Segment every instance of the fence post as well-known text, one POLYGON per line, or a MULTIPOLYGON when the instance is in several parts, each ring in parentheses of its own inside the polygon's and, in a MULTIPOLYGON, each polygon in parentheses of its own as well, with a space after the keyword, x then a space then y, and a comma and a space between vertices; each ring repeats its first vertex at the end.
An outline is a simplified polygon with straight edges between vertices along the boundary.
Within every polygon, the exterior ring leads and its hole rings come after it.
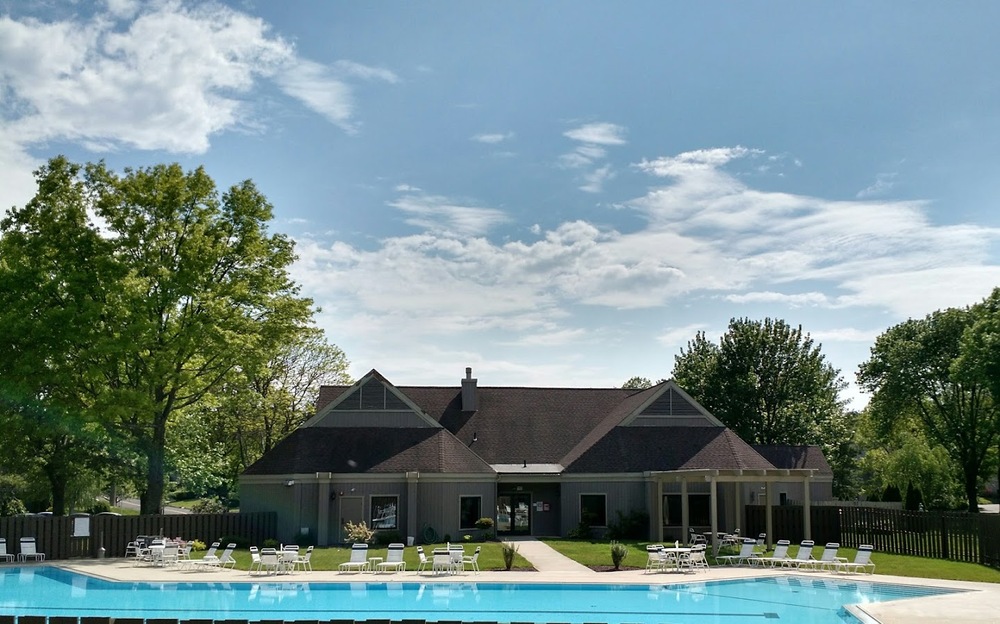
POLYGON ((940 513, 941 525, 941 559, 949 559, 949 545, 948 526, 946 516, 944 513, 940 513))

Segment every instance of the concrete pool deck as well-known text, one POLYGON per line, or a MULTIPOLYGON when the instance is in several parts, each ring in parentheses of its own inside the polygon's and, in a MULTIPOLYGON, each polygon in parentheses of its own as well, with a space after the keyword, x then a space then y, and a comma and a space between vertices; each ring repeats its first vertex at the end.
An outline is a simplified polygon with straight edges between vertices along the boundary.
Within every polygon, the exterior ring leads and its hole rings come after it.
MULTIPOLYGON (((251 575, 242 570, 199 570, 137 566, 130 560, 113 559, 58 562, 59 566, 82 573, 118 581, 183 582, 246 582, 263 578, 270 582, 345 582, 538 583, 545 582, 661 585, 766 576, 796 575, 818 578, 895 583, 906 585, 943 587, 966 590, 962 593, 901 600, 862 606, 857 614, 882 624, 967 623, 1000 623, 1000 585, 994 584, 880 575, 843 574, 750 567, 713 567, 705 571, 685 573, 667 572, 646 573, 645 569, 597 572, 561 555, 543 542, 535 540, 519 540, 519 554, 534 565, 535 571, 486 571, 476 574, 470 571, 457 575, 443 575, 410 571, 379 574, 329 571, 299 572, 277 576, 251 575)), ((641 553, 643 566, 646 553, 641 553)), ((632 557, 641 556, 633 551, 632 557)))

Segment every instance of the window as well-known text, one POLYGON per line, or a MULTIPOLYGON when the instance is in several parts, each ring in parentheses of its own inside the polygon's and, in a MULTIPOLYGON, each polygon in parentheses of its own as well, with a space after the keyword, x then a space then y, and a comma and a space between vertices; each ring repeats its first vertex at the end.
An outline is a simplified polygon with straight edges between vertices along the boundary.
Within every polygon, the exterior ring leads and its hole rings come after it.
POLYGON ((460 496, 460 529, 465 530, 474 529, 476 523, 482 516, 482 500, 480 496, 460 496))
POLYGON ((606 505, 606 496, 603 494, 581 494, 580 499, 580 510, 581 522, 585 523, 593 527, 603 527, 607 526, 606 505))
POLYGON ((372 529, 379 530, 398 529, 397 516, 397 510, 398 496, 371 496, 371 521, 370 525, 372 529))
MULTIPOLYGON (((688 495, 689 505, 689 526, 710 526, 711 522, 710 515, 710 495, 691 493, 688 495)), ((677 494, 664 495, 664 505, 663 514, 665 526, 682 526, 682 496, 677 494)))

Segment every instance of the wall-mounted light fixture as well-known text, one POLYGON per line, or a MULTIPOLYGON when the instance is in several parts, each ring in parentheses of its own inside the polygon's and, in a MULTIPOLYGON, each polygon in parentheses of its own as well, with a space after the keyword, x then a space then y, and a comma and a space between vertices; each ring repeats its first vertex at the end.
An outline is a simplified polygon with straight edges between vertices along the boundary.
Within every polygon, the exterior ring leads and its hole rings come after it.
POLYGON ((330 495, 330 500, 332 501, 336 500, 338 494, 336 493, 338 492, 331 492, 330 495))
POLYGON ((290 487, 295 485, 295 481, 292 479, 290 479, 285 482, 285 486, 290 487))

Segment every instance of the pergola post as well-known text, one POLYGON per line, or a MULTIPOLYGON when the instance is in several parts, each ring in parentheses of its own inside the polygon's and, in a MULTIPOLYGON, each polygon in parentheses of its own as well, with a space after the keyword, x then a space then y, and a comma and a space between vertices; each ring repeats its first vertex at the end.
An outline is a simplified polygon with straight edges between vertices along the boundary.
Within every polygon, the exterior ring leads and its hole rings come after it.
POLYGON ((717 480, 713 475, 710 481, 710 520, 711 524, 710 528, 711 532, 713 551, 713 555, 717 555, 719 547, 718 532, 718 509, 717 480))
POLYGON ((811 532, 811 488, 810 477, 803 477, 803 511, 804 533, 805 539, 812 539, 811 532))
POLYGON ((663 528, 664 524, 663 511, 663 480, 659 476, 656 480, 656 493, 657 493, 655 505, 656 509, 655 514, 657 531, 657 541, 662 543, 664 539, 664 535, 663 528))
POLYGON ((745 514, 742 499, 742 482, 737 482, 733 484, 735 490, 734 495, 735 500, 734 513, 735 528, 737 532, 740 532, 740 535, 744 537, 750 537, 742 534, 742 521, 745 514))
POLYGON ((682 542, 687 542, 690 528, 689 523, 689 512, 688 489, 687 477, 683 477, 681 480, 681 502, 682 542))
POLYGON ((317 526, 316 545, 322 547, 329 545, 329 510, 331 503, 331 475, 327 473, 324 480, 322 473, 316 472, 318 482, 317 521, 317 526))
POLYGON ((773 527, 773 518, 770 497, 770 488, 769 484, 766 480, 764 483, 764 493, 763 495, 765 507, 765 517, 766 521, 765 525, 766 535, 766 540, 768 549, 772 549, 774 544, 773 527))

